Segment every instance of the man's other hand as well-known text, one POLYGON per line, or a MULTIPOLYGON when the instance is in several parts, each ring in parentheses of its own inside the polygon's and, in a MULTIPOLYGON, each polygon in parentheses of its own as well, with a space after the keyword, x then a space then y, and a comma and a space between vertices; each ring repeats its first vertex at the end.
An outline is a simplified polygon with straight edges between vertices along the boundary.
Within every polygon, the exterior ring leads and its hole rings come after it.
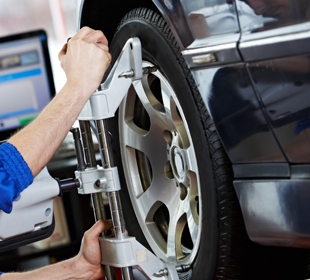
POLYGON ((86 274, 84 279, 98 279, 105 276, 104 269, 101 265, 101 252, 98 237, 103 231, 109 230, 113 227, 112 220, 100 220, 90 229, 84 233, 84 237, 81 246, 79 254, 76 257, 76 267, 82 274, 86 274))
POLYGON ((78 31, 63 47, 59 53, 58 57, 61 62, 61 65, 67 76, 68 83, 81 90, 86 94, 88 99, 95 90, 97 89, 101 82, 104 74, 111 61, 111 57, 108 46, 108 42, 101 30, 94 30, 88 27, 84 27, 78 31))

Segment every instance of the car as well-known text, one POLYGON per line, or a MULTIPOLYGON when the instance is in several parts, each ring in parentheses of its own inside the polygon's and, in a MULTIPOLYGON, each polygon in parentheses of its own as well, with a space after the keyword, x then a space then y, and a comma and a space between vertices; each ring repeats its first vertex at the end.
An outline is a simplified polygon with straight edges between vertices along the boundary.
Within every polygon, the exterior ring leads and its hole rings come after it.
POLYGON ((133 83, 118 110, 117 116, 109 121, 115 155, 122 185, 121 196, 127 231, 166 263, 189 266, 190 270, 178 274, 180 279, 306 279, 310 242, 310 180, 310 2, 301 0, 135 0, 128 1, 78 0, 78 27, 88 26, 103 31, 109 41, 113 65, 128 38, 137 37, 141 40, 143 65, 153 67, 154 71, 133 83))

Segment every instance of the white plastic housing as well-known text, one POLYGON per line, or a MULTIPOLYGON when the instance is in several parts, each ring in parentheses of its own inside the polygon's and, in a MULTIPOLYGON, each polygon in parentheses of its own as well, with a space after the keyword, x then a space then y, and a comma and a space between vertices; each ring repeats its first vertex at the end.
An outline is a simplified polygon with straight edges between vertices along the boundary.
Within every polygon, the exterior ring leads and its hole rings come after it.
POLYGON ((12 213, 8 214, 0 210, 0 241, 23 234, 39 230, 52 224, 53 216, 53 198, 59 195, 59 186, 57 181, 52 178, 45 167, 35 178, 33 183, 23 191, 13 204, 13 208, 12 213))

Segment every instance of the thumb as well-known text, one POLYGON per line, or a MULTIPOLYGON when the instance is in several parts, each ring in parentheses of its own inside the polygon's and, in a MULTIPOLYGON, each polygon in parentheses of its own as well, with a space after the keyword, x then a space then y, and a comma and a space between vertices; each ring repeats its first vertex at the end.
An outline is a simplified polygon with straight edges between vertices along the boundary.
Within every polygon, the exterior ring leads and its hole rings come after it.
POLYGON ((60 51, 58 55, 58 59, 61 61, 64 56, 66 55, 67 51, 67 43, 65 44, 64 45, 60 51))
POLYGON ((91 238, 98 238, 98 235, 104 231, 111 229, 113 226, 112 220, 100 220, 96 222, 88 232, 88 236, 91 238))

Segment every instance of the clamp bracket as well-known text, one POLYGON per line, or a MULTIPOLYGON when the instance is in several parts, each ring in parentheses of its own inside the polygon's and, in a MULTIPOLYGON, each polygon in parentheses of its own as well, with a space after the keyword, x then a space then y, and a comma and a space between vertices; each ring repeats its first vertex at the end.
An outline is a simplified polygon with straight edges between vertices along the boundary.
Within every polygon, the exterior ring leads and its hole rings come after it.
POLYGON ((89 194, 103 192, 112 192, 121 190, 117 167, 107 168, 103 168, 99 166, 96 168, 90 168, 83 171, 75 171, 75 177, 79 180, 80 184, 78 191, 79 194, 89 194))
POLYGON ((177 273, 174 267, 164 263, 157 257, 140 243, 136 239, 135 237, 129 237, 122 240, 118 240, 114 238, 109 238, 99 237, 99 240, 101 248, 101 264, 120 268, 125 267, 131 266, 135 268, 141 272, 147 279, 172 280, 178 280, 179 278, 177 273), (162 270, 167 270, 167 276, 155 276, 157 272, 162 270))
POLYGON ((101 90, 96 91, 87 102, 80 114, 78 118, 80 120, 84 120, 88 121, 106 119, 114 117, 115 113, 132 83, 135 80, 141 79, 143 75, 142 64, 142 50, 139 38, 131 38, 126 43, 105 82, 101 86, 101 90), (114 92, 116 88, 118 92, 114 92))

